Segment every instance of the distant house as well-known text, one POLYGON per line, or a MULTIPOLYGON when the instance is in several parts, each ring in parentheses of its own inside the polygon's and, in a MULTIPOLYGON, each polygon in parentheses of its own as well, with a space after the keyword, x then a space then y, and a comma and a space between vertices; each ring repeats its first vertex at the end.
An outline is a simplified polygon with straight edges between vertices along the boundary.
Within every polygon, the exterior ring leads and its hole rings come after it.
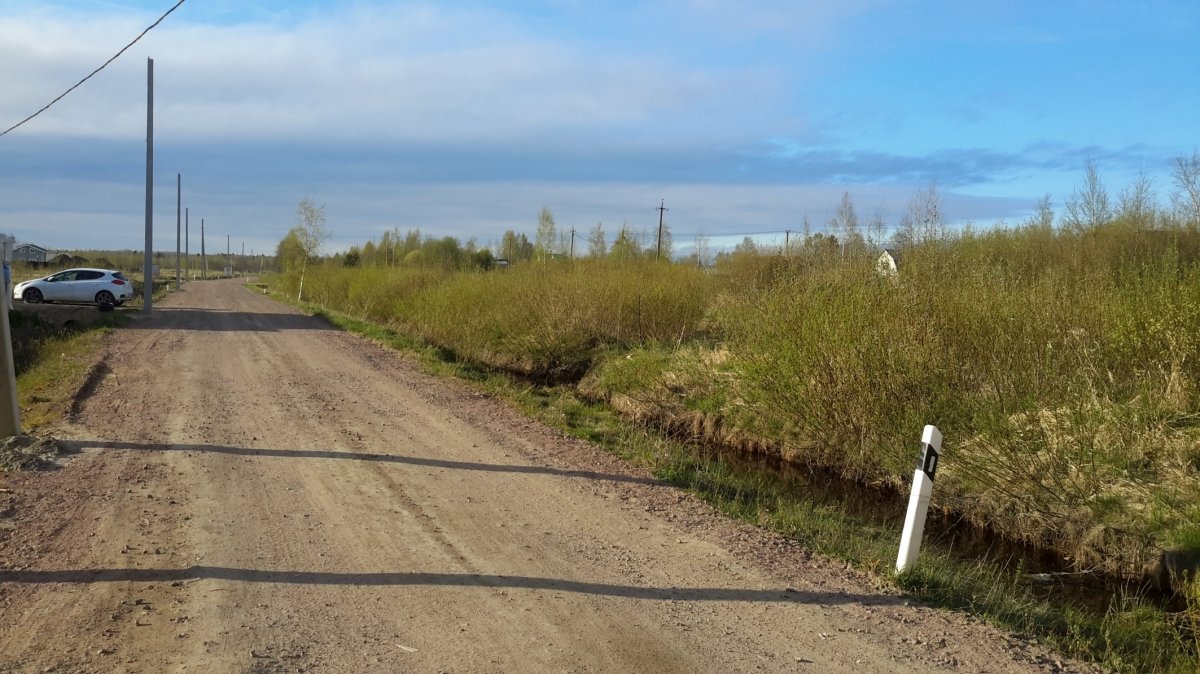
POLYGON ((884 248, 876 262, 876 269, 879 274, 883 276, 897 276, 900 263, 900 254, 898 250, 893 248, 884 248))
POLYGON ((17 246, 13 249, 12 258, 15 261, 21 261, 33 263, 45 263, 47 259, 48 250, 35 244, 26 243, 17 246))

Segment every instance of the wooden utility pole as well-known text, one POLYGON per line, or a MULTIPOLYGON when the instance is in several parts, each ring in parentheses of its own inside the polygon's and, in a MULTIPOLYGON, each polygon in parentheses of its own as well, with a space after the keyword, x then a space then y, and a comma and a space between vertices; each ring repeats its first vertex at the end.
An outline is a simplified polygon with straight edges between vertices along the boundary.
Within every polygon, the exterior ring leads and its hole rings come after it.
POLYGON ((147 58, 147 128, 145 208, 145 246, 143 266, 143 301, 144 311, 148 313, 152 310, 153 274, 153 119, 153 59, 147 58))
POLYGON ((670 210, 665 208, 665 198, 657 209, 660 215, 658 230, 656 256, 656 261, 661 260, 663 230, 664 216, 665 211, 670 210))
POLYGON ((570 259, 573 260, 574 258, 575 240, 576 232, 576 228, 573 226, 571 230, 570 253, 570 259))

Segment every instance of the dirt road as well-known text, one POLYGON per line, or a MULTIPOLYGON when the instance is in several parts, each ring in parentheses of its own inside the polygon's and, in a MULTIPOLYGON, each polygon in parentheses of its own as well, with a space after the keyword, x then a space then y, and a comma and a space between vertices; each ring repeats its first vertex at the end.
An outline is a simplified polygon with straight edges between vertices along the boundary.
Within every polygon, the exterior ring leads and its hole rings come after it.
POLYGON ((959 615, 909 605, 903 598, 871 589, 870 580, 751 527, 727 521, 691 497, 659 483, 585 443, 569 440, 457 382, 432 378, 403 356, 330 328, 232 282, 198 282, 167 299, 150 319, 139 319, 113 336, 107 371, 62 433, 82 452, 59 472, 5 476, 0 504, 0 671, 262 672, 739 671, 890 672, 939 670, 989 672, 1055 670, 1054 657, 959 615))

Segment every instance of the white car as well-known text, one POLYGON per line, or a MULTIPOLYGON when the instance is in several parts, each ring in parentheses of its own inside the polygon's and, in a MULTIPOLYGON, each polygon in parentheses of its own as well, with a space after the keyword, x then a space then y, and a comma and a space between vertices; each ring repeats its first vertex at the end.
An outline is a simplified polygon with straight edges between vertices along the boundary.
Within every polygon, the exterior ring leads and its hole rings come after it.
POLYGON ((118 306, 125 301, 133 298, 133 285, 120 271, 90 268, 79 268, 61 271, 46 277, 16 284, 13 291, 13 298, 29 303, 52 302, 66 302, 106 304, 118 306))

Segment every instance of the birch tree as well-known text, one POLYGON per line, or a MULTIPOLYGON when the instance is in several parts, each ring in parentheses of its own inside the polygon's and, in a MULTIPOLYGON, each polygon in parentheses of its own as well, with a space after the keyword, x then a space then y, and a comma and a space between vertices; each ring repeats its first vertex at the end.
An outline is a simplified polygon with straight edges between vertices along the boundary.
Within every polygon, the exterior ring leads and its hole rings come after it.
POLYGON ((309 259, 317 256, 321 247, 330 237, 326 224, 325 209, 323 205, 319 207, 309 198, 305 197, 298 204, 296 215, 296 225, 293 229, 303 254, 301 265, 299 286, 297 301, 301 301, 306 270, 309 259))
POLYGON ((1193 152, 1190 157, 1182 156, 1176 158, 1173 174, 1176 189, 1173 198, 1177 212, 1183 221, 1193 228, 1200 227, 1200 152, 1193 152))

